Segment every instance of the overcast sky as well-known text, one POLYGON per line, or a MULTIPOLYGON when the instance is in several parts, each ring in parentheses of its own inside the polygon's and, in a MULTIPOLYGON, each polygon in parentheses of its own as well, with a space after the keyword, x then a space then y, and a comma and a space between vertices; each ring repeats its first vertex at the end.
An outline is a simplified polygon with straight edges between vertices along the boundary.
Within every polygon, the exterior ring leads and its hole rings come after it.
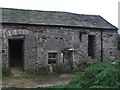
POLYGON ((12 8, 25 9, 39 10, 54 11, 64 11, 76 13, 83 14, 91 14, 100 15, 112 24, 116 26, 117 28, 118 26, 118 4, 119 0, 0 0, 0 7, 12 8))

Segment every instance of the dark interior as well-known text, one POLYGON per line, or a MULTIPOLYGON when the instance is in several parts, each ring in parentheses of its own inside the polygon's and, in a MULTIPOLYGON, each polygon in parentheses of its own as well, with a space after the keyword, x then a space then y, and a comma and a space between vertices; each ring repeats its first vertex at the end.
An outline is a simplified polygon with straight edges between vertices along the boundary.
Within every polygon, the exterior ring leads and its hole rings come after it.
POLYGON ((88 56, 91 56, 93 59, 95 56, 95 36, 91 35, 89 35, 88 38, 88 56))
POLYGON ((23 57, 24 59, 23 55, 24 57, 23 46, 23 39, 9 39, 9 63, 10 67, 23 67, 23 57))

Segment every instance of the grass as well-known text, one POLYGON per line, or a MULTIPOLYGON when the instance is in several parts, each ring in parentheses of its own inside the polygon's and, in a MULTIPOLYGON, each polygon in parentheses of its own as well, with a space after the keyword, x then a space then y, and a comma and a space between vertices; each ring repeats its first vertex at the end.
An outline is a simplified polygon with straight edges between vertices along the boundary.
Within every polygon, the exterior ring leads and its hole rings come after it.
POLYGON ((87 63, 88 68, 87 66, 84 70, 83 70, 74 76, 72 80, 66 85, 55 86, 51 87, 40 88, 36 88, 26 89, 29 90, 41 90, 39 89, 45 90, 49 88, 53 90, 59 90, 57 89, 64 90, 68 89, 69 90, 69 88, 120 88, 120 61, 116 61, 115 64, 105 63, 104 63, 97 61, 94 61, 87 63))

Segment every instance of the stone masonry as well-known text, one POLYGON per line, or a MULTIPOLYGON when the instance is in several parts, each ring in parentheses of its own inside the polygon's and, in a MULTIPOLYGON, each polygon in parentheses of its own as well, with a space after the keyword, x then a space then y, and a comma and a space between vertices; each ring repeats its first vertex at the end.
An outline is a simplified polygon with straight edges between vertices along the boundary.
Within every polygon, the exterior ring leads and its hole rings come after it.
MULTIPOLYGON (((13 23, 7 22, 9 23, 3 22, 2 23, 2 40, 0 36, 0 47, 1 47, 2 44, 2 50, 0 49, 0 53, 2 52, 2 61, 3 67, 10 67, 9 64, 10 60, 9 59, 9 39, 15 39, 19 38, 23 39, 24 43, 24 48, 23 46, 24 52, 24 56, 23 54, 24 60, 24 69, 34 69, 39 68, 44 66, 48 66, 48 53, 57 53, 57 57, 56 64, 59 65, 59 64, 70 65, 70 63, 71 61, 73 66, 77 66, 83 63, 92 59, 96 59, 100 60, 104 62, 112 62, 118 58, 118 48, 117 39, 118 37, 117 28, 111 25, 111 27, 108 27, 109 23, 107 23, 106 27, 97 27, 93 28, 88 26, 88 27, 85 26, 84 28, 80 26, 80 27, 73 26, 53 25, 30 24, 29 23, 23 24, 25 23, 13 23), (89 42, 88 38, 89 36, 93 36, 95 37, 94 42, 94 57, 89 56, 88 53, 88 47, 89 49, 88 42, 89 42)), ((107 21, 102 20, 105 22, 107 21)), ((87 24, 87 19, 86 22, 87 24)))

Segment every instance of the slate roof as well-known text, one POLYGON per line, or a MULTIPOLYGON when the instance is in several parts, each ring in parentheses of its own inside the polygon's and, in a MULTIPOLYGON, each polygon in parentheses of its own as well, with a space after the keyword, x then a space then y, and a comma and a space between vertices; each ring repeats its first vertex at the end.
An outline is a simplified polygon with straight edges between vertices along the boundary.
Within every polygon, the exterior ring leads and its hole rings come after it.
POLYGON ((97 28, 112 29, 117 29, 117 28, 108 22, 100 16, 98 15, 92 15, 76 14, 68 12, 64 12, 52 11, 46 11, 30 10, 15 9, 7 8, 0 8, 1 11, 2 9, 2 20, 0 20, 0 22, 5 23, 12 23, 25 24, 29 24, 46 25, 53 25, 66 26, 83 27, 97 28))

